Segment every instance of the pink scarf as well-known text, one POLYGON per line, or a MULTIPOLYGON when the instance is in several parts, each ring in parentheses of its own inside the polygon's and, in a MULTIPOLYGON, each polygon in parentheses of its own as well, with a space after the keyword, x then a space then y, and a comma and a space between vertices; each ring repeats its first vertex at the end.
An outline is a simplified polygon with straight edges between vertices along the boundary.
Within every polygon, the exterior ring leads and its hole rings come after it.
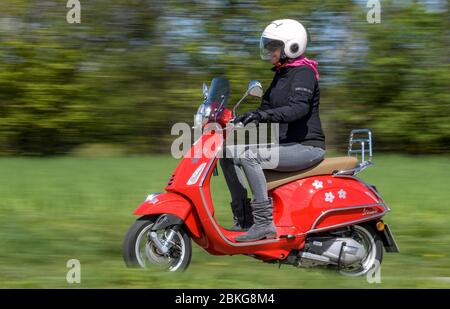
POLYGON ((292 62, 288 62, 288 61, 282 64, 279 63, 275 65, 275 70, 278 71, 283 67, 293 67, 305 65, 309 66, 315 73, 317 81, 319 79, 320 75, 317 69, 318 63, 317 61, 311 60, 306 57, 307 56, 302 55, 297 58, 295 58, 292 62))

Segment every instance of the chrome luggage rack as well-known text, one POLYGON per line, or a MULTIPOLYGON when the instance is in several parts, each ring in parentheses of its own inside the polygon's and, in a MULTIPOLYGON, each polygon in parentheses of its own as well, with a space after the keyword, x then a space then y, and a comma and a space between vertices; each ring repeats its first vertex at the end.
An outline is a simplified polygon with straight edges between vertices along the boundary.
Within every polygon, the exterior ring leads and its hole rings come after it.
POLYGON ((370 129, 356 129, 351 131, 349 139, 348 150, 348 156, 356 155, 357 159, 359 154, 361 154, 360 157, 361 160, 356 167, 351 169, 345 170, 341 170, 334 173, 334 175, 355 175, 359 173, 368 167, 373 166, 372 159, 372 133, 370 129), (354 144, 361 146, 354 150, 354 144), (368 160, 366 160, 366 155, 368 152, 368 160), (356 134, 357 138, 354 138, 356 134))

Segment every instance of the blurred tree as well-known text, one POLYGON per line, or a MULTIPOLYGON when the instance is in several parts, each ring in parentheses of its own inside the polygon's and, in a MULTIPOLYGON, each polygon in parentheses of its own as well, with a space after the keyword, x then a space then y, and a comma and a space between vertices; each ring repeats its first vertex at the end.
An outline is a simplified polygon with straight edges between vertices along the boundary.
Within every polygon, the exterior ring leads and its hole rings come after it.
MULTIPOLYGON (((342 146, 351 128, 364 126, 374 129, 377 149, 413 152, 448 152, 450 143, 449 54, 448 2, 430 6, 428 1, 382 1, 382 23, 373 25, 366 23, 366 1, 346 0, 275 1, 271 0, 220 1, 103 0, 82 2, 81 24, 67 24, 66 19, 67 8, 64 1, 12 0, 0 3, 0 154, 50 154, 65 153, 78 145, 86 143, 108 143, 121 144, 131 152, 167 151, 171 140, 170 126, 177 121, 192 122, 197 106, 201 103, 201 83, 219 75, 229 77, 232 87, 232 103, 241 96, 249 80, 260 79, 266 88, 273 76, 270 64, 259 59, 259 35, 269 21, 282 18, 292 18, 302 21, 309 29, 310 39, 307 55, 320 61, 322 92, 322 115, 329 147, 342 146)), ((254 108, 259 102, 252 100, 242 106, 242 110, 254 108)))
POLYGON ((378 25, 362 24, 357 35, 363 37, 366 46, 354 59, 350 59, 343 75, 343 83, 336 84, 334 102, 336 109, 334 120, 342 125, 337 128, 348 130, 353 127, 369 127, 374 130, 377 141, 385 150, 396 151, 405 151, 413 153, 448 152, 450 143, 450 64, 448 55, 449 37, 449 24, 448 11, 431 12, 421 3, 406 4, 399 6, 390 3, 383 6, 383 22, 378 25))
POLYGON ((2 42, 2 49, 7 52, 1 54, 3 64, 0 73, 0 142, 0 149, 7 152, 17 152, 25 154, 49 154, 67 151, 72 146, 80 142, 82 138, 82 128, 89 116, 89 109, 79 100, 84 89, 77 81, 77 67, 81 56, 78 51, 64 48, 52 39, 50 34, 42 30, 34 30, 29 32, 27 36, 18 36, 2 42))

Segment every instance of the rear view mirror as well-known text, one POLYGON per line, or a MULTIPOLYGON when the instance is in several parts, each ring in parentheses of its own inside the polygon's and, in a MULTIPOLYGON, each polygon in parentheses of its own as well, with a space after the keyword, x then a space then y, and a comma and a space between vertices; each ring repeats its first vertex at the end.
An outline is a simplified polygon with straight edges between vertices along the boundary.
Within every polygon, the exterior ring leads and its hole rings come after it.
POLYGON ((261 84, 258 80, 253 80, 249 83, 248 87, 247 92, 249 96, 261 98, 263 95, 263 88, 261 84))

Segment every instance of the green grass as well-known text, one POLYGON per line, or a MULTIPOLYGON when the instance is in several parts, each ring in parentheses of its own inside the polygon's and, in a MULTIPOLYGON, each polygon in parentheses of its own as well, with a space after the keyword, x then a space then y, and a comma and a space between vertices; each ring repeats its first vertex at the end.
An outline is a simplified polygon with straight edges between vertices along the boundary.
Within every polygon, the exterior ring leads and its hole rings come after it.
MULTIPOLYGON (((187 272, 182 274, 165 273, 158 270, 126 269, 122 260, 121 247, 124 235, 134 219, 131 213, 149 192, 161 192, 177 161, 170 158, 158 156, 102 158, 87 158, 67 157, 43 159, 25 158, 0 158, 0 288, 28 287, 135 288, 331 288, 450 287, 450 165, 448 157, 414 157, 380 154, 374 158, 376 165, 360 175, 369 182, 376 184, 392 211, 385 219, 391 226, 401 250, 401 254, 385 254, 382 266, 382 284, 368 284, 364 278, 348 278, 331 271, 312 269, 297 269, 293 267, 266 264, 245 256, 210 256, 195 244, 191 265, 187 272), (73 258, 81 260, 81 285, 69 285, 66 281, 66 261, 73 258)), ((229 225, 231 221, 227 190, 222 175, 213 179, 217 215, 221 224, 229 225)))

